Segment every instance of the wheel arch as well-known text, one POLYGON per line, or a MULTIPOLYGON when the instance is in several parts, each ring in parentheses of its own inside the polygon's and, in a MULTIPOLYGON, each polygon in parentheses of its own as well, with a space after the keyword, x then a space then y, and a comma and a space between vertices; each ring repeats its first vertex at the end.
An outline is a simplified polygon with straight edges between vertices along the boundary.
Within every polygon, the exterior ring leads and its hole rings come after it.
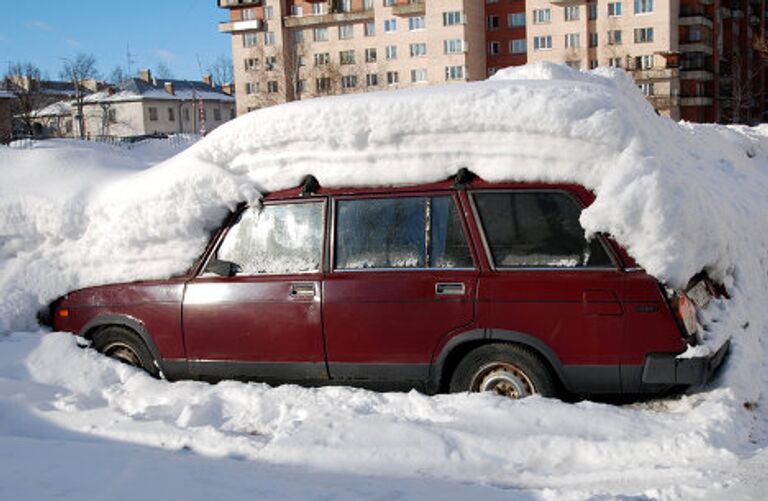
POLYGON ((436 392, 445 389, 450 375, 466 353, 479 346, 496 342, 519 344, 530 349, 544 361, 554 377, 565 389, 570 390, 562 364, 557 356, 546 343, 535 337, 524 333, 503 329, 474 329, 454 336, 444 345, 439 353, 435 358, 431 366, 429 383, 432 390, 436 392))
POLYGON ((138 319, 129 315, 115 314, 108 314, 98 316, 87 323, 77 334, 84 338, 91 340, 94 334, 100 330, 107 327, 116 326, 125 328, 135 333, 148 349, 154 360, 161 370, 163 369, 162 360, 160 353, 146 328, 142 322, 138 319))

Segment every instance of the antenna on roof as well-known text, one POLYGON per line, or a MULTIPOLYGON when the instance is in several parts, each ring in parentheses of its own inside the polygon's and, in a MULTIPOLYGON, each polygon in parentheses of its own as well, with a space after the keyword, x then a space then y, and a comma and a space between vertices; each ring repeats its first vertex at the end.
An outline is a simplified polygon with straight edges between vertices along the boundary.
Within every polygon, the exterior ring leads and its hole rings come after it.
POLYGON ((130 52, 130 48, 129 43, 126 43, 126 51, 128 78, 133 78, 132 69, 132 64, 137 61, 133 58, 134 55, 130 52))
POLYGON ((320 187, 320 185, 316 177, 312 175, 308 175, 303 178, 301 185, 301 192, 300 196, 303 197, 310 196, 318 191, 320 187))
POLYGON ((463 167, 459 169, 454 178, 454 188, 459 189, 465 189, 467 184, 469 184, 477 176, 467 168, 463 167))

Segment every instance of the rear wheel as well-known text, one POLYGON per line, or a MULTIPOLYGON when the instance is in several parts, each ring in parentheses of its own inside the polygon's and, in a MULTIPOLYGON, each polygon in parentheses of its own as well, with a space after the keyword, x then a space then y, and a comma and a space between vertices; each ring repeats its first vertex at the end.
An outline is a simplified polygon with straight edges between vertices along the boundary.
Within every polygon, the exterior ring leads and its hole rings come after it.
POLYGON ((510 398, 517 399, 536 394, 548 397, 556 396, 556 384, 545 363, 530 349, 514 344, 495 343, 483 345, 467 353, 457 366, 452 375, 449 386, 450 392, 490 392, 510 398))
POLYGON ((93 336, 93 346, 96 350, 105 355, 121 362, 144 370, 154 377, 159 377, 159 371, 155 364, 154 359, 145 344, 135 332, 120 326, 110 326, 96 332, 93 336))

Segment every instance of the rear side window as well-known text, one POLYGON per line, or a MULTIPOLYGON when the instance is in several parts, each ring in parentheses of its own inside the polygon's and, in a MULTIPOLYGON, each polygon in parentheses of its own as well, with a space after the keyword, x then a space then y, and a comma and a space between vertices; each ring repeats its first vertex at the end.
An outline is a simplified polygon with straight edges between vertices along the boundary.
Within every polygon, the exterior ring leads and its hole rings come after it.
POLYGON ((217 253, 217 259, 235 263, 241 268, 237 275, 286 274, 319 271, 322 254, 323 228, 323 203, 300 203, 295 204, 268 205, 258 208, 250 208, 244 211, 240 219, 228 232, 217 253))
POLYGON ((473 268, 473 263, 470 251, 454 201, 450 196, 431 197, 404 197, 381 199, 342 200, 337 202, 335 252, 335 269, 348 270, 361 269, 416 268, 473 268))
POLYGON ((474 200, 491 256, 497 268, 532 267, 603 267, 612 266, 612 262, 598 239, 586 240, 584 231, 579 222, 581 207, 569 195, 559 192, 516 192, 496 193, 474 193, 474 200))

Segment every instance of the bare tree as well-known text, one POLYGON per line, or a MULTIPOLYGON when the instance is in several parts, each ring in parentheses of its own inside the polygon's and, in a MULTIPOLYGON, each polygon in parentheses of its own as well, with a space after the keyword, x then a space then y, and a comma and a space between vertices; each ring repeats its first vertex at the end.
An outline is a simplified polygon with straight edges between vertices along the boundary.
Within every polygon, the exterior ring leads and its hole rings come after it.
POLYGON ((10 64, 3 80, 3 87, 15 96, 12 106, 12 115, 18 118, 24 133, 28 135, 34 135, 34 112, 48 103, 45 101, 45 97, 40 87, 40 69, 31 62, 16 62, 10 64))
POLYGON ((95 57, 91 54, 79 53, 73 58, 64 58, 64 65, 59 77, 68 79, 73 83, 75 94, 75 104, 76 112, 75 119, 78 125, 80 139, 86 138, 85 123, 85 117, 83 113, 83 105, 88 90, 86 86, 86 81, 96 79, 98 74, 95 57))
POLYGON ((753 43, 753 47, 759 56, 753 60, 748 60, 740 50, 733 50, 729 55, 724 73, 730 77, 730 86, 725 88, 731 91, 720 98, 724 103, 729 105, 730 115, 725 117, 730 123, 749 123, 753 121, 752 113, 756 103, 762 99, 761 85, 756 81, 763 71, 765 58, 768 57, 768 44, 764 37, 756 37, 753 43))
POLYGON ((233 63, 231 58, 221 55, 220 54, 207 68, 207 72, 211 74, 214 85, 219 86, 232 83, 233 81, 233 63))
POLYGON ((161 61, 157 65, 153 73, 160 79, 173 79, 174 75, 172 71, 169 66, 165 63, 161 61))
POLYGON ((130 75, 120 66, 116 66, 112 71, 108 79, 108 82, 115 85, 118 85, 124 82, 130 78, 130 75))

